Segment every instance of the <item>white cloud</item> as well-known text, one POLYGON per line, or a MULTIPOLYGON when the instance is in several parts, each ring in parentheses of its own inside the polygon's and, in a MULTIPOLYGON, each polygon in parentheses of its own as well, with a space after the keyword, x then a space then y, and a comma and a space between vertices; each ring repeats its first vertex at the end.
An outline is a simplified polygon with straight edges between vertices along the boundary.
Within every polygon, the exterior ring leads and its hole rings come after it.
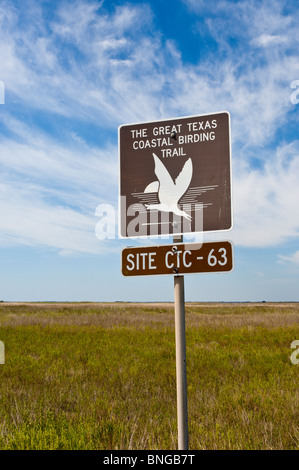
POLYGON ((96 238, 94 232, 95 223, 94 218, 81 214, 77 211, 66 207, 50 205, 42 201, 41 195, 42 191, 38 186, 29 185, 25 185, 20 182, 17 189, 8 184, 0 184, 0 204, 1 222, 0 239, 2 245, 13 245, 18 244, 36 246, 45 246, 56 249, 71 252, 100 253, 106 250, 96 238))
POLYGON ((23 105, 67 116, 71 118, 78 117, 95 121, 102 117, 108 122, 119 120, 121 113, 126 116, 131 107, 130 83, 134 89, 143 74, 146 87, 149 83, 145 76, 147 63, 151 68, 155 55, 158 56, 159 41, 149 41, 141 29, 151 21, 150 9, 146 6, 120 6, 110 15, 103 13, 98 3, 77 1, 71 4, 72 15, 70 12, 70 3, 63 3, 54 18, 45 27, 45 19, 39 17, 40 22, 32 21, 23 26, 17 26, 19 11, 12 8, 11 4, 6 3, 7 16, 0 19, 0 52, 2 60, 1 77, 10 93, 23 105), (128 92, 122 95, 113 85, 121 75, 128 88, 128 92), (121 70, 114 65, 126 65, 134 65, 129 72, 121 70))
MULTIPOLYGON (((114 129, 115 135, 119 124, 228 110, 231 114, 234 170, 233 177, 235 227, 232 234, 236 243, 249 246, 270 246, 298 235, 297 213, 299 161, 297 143, 283 144, 276 150, 273 143, 277 130, 287 121, 290 108, 290 82, 299 77, 296 43, 298 36, 295 19, 283 14, 279 2, 268 2, 259 8, 252 2, 214 2, 208 7, 206 2, 187 2, 191 8, 212 8, 208 24, 212 34, 224 56, 208 55, 197 64, 185 64, 174 42, 162 36, 154 27, 154 18, 147 4, 126 4, 107 14, 102 3, 78 1, 70 3, 62 3, 50 21, 43 18, 41 4, 34 11, 39 20, 30 22, 23 26, 18 25, 19 11, 6 1, 0 22, 0 52, 2 60, 1 76, 11 100, 19 105, 24 114, 39 111, 41 115, 64 116, 70 124, 73 119, 83 123, 91 123, 101 129, 114 129), (229 44, 233 21, 221 22, 218 16, 223 12, 231 16, 238 28, 233 33, 238 39, 234 50, 229 44), (252 155, 261 161, 262 168, 251 167, 252 155), (284 46, 290 48, 286 54, 284 46)), ((0 229, 2 240, 14 239, 21 243, 43 244, 65 250, 93 252, 98 242, 94 234, 94 210, 100 202, 117 202, 117 145, 102 143, 101 148, 87 143, 83 136, 66 130, 61 133, 65 142, 50 136, 36 124, 26 124, 3 110, 2 121, 8 132, 0 141, 0 152, 3 223, 0 229)))
MULTIPOLYGON (((51 34, 46 35, 42 27, 19 30, 15 35, 15 19, 11 21, 2 36, 2 43, 6 53, 3 70, 3 79, 9 89, 17 95, 19 100, 27 105, 64 115, 70 118, 78 116, 83 120, 101 121, 101 125, 115 125, 170 116, 192 114, 229 109, 235 116, 234 138, 247 136, 255 144, 264 143, 274 132, 290 104, 287 87, 298 71, 298 59, 290 55, 267 57, 265 63, 256 63, 252 56, 230 50, 226 59, 216 64, 209 58, 197 65, 185 67, 180 54, 171 41, 167 40, 163 43, 158 32, 151 33, 150 27, 152 19, 149 7, 142 5, 119 7, 108 16, 97 3, 76 2, 72 7, 72 15, 69 15, 69 5, 63 3, 56 18, 51 21, 51 34), (24 44, 20 49, 18 43, 24 44)), ((254 9, 250 2, 243 2, 235 6, 228 2, 219 2, 216 12, 235 9, 234 18, 241 14, 245 31, 249 31, 249 39, 262 38, 261 27, 267 22, 267 32, 264 37, 286 37, 275 33, 271 30, 279 31, 279 25, 288 26, 277 7, 272 11, 268 8, 254 9)), ((219 21, 210 21, 211 33, 218 35, 219 21)))
POLYGON ((291 256, 287 256, 279 255, 279 260, 281 260, 281 262, 294 263, 294 264, 299 266, 299 251, 294 252, 291 256))
POLYGON ((234 239, 239 245, 260 247, 278 245, 290 238, 299 236, 298 202, 299 198, 299 148, 298 144, 292 144, 279 148, 270 161, 266 163, 264 169, 236 168, 233 188, 234 202, 235 226, 232 234, 234 239))
POLYGON ((0 162, 7 171, 26 176, 31 179, 36 179, 50 187, 56 188, 63 187, 78 191, 88 188, 89 193, 101 194, 106 190, 109 198, 117 186, 118 171, 117 146, 108 146, 100 149, 87 144, 82 138, 78 138, 75 134, 71 134, 66 144, 59 142, 34 126, 29 127, 24 123, 6 114, 2 121, 13 135, 13 138, 1 138, 0 143, 0 162), (98 191, 100 185, 102 190, 98 191))
POLYGON ((211 39, 216 41, 218 49, 215 54, 206 56, 198 66, 186 67, 182 65, 175 74, 175 79, 179 92, 173 101, 183 110, 184 102, 188 113, 194 114, 195 105, 205 112, 228 109, 232 116, 232 140, 243 146, 267 145, 273 138, 276 132, 287 120, 290 107, 290 95, 289 88, 291 81, 299 76, 299 65, 297 56, 299 35, 298 30, 298 13, 296 9, 292 15, 284 13, 284 3, 273 0, 260 3, 248 1, 237 2, 227 1, 198 2, 193 0, 184 0, 200 21, 197 29, 199 34, 208 27, 205 38, 206 44, 211 39))
POLYGON ((267 47, 280 44, 284 44, 288 42, 289 41, 287 37, 279 35, 275 35, 263 34, 262 35, 252 40, 252 44, 255 45, 263 47, 267 47))
POLYGON ((3 121, 15 138, 0 139, 0 165, 1 169, 0 184, 0 212, 1 216, 0 235, 1 244, 17 244, 46 246, 67 252, 99 253, 107 250, 96 238, 94 229, 97 221, 94 215, 95 207, 103 201, 117 205, 118 178, 117 147, 99 149, 90 146, 75 134, 70 136, 66 146, 35 128, 30 127, 7 114, 3 121))

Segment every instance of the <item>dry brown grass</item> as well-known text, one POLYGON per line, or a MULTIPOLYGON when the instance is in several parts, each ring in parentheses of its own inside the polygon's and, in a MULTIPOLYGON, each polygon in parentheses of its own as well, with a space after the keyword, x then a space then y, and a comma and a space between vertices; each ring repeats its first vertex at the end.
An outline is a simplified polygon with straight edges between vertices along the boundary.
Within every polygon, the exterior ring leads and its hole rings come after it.
MULTIPOLYGON (((53 325, 99 326, 105 328, 111 328, 116 326, 140 328, 153 327, 170 328, 174 327, 174 303, 91 303, 10 303, 2 302, 0 306, 0 325, 5 326, 38 325, 42 326, 53 325)), ((292 303, 186 303, 186 328, 202 326, 209 327, 228 327, 232 328, 264 326, 270 328, 292 326, 299 325, 299 303, 292 303)))

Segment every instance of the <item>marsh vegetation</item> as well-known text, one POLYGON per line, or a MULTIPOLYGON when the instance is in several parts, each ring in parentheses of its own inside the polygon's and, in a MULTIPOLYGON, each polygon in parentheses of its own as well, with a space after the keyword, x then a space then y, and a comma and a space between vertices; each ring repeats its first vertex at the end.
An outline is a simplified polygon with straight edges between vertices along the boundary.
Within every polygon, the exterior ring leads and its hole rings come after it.
MULTIPOLYGON (((5 364, 0 365, 0 449, 177 449, 174 311, 172 304, 78 303, 11 304, 3 302, 0 306, 0 339, 5 343, 5 364)), ((299 366, 290 361, 292 340, 299 339, 299 303, 273 304, 190 304, 186 303, 186 329, 189 435, 190 449, 299 449, 299 366)))

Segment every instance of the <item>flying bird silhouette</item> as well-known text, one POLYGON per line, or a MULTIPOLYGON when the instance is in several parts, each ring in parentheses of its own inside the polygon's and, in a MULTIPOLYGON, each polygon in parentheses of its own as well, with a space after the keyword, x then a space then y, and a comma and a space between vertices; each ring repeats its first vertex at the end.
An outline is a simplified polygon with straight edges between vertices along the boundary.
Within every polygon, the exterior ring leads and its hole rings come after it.
POLYGON ((190 220, 192 220, 191 216, 184 211, 181 210, 178 206, 178 202, 187 190, 190 184, 193 172, 193 168, 191 158, 186 161, 180 173, 174 181, 166 168, 159 158, 153 152, 153 156, 155 163, 155 173, 159 181, 155 181, 151 183, 145 188, 144 193, 157 192, 160 203, 158 204, 145 204, 146 209, 168 212, 172 212, 177 215, 182 216, 190 220))

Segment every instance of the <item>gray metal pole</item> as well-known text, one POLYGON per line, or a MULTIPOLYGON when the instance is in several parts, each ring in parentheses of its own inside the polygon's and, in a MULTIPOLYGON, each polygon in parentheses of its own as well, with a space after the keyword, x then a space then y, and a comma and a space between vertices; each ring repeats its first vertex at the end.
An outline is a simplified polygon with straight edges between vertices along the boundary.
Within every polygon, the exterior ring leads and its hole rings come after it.
POLYGON ((186 362, 186 345, 185 322, 185 307, 184 284, 184 276, 176 275, 178 276, 174 276, 174 289, 175 311, 175 331, 176 353, 176 367, 177 389, 177 408, 178 430, 178 450, 188 450, 188 420, 187 397, 187 385, 186 362))

